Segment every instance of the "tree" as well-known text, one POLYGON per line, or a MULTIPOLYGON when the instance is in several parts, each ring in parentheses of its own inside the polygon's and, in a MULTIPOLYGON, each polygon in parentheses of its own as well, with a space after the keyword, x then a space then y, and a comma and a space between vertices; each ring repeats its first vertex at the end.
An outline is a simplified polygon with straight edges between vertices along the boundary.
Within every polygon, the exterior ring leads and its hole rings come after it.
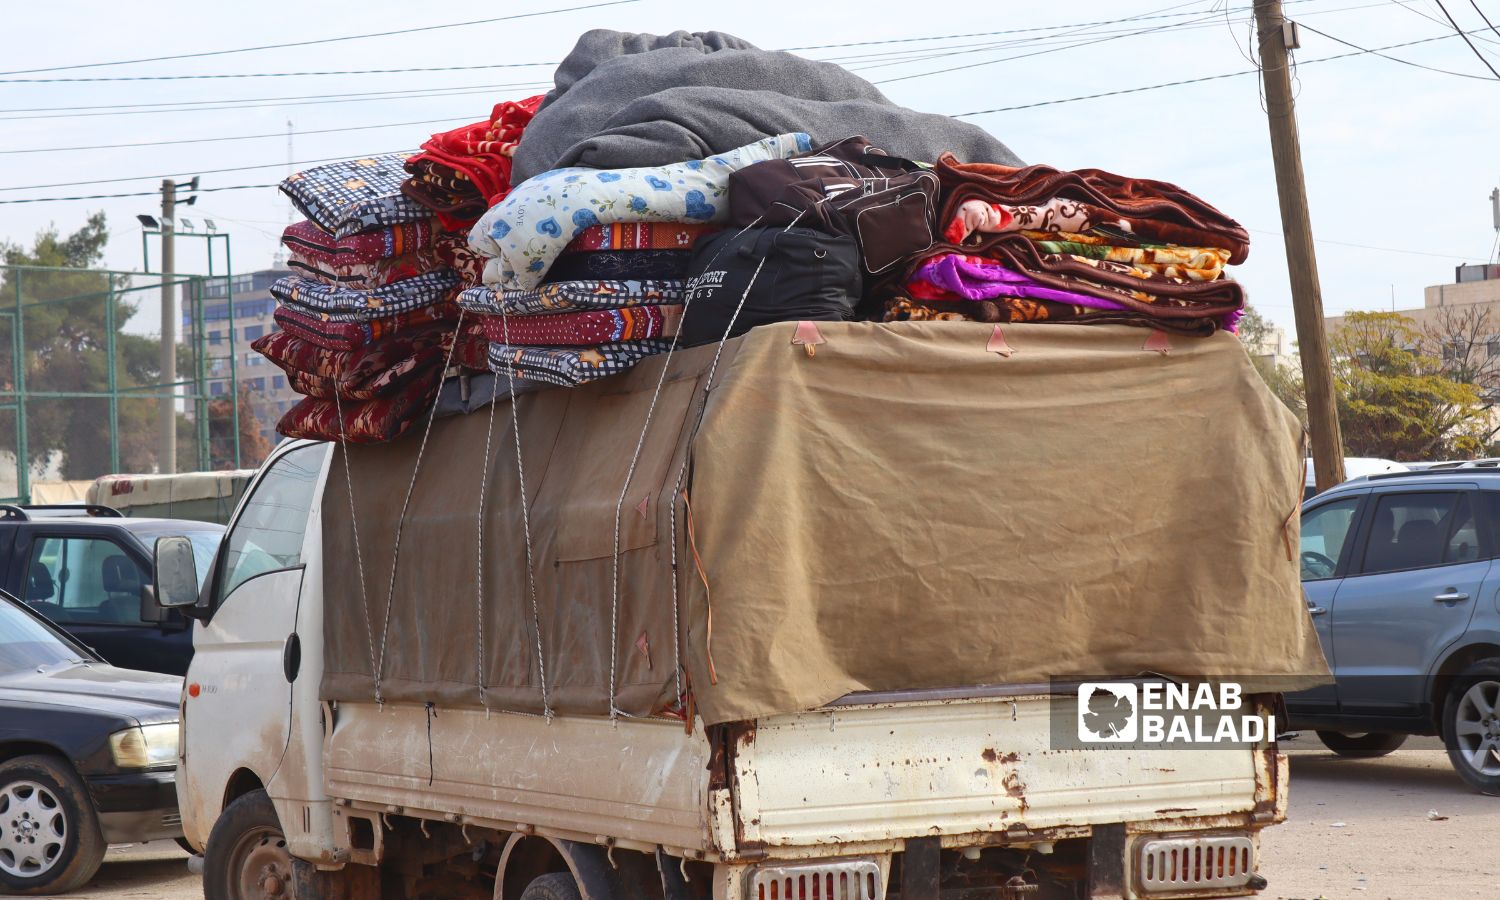
MULTIPOLYGON (((25 342, 23 361, 27 392, 105 392, 108 385, 108 314, 112 288, 116 355, 115 377, 118 388, 154 384, 159 378, 158 342, 120 330, 138 311, 123 292, 129 279, 93 270, 100 264, 108 237, 104 213, 93 214, 79 230, 65 237, 53 226, 38 233, 30 250, 12 243, 0 243, 0 255, 7 266, 34 266, 76 271, 46 271, 8 268, 0 272, 0 309, 11 305, 20 286, 25 342)), ((109 400, 102 398, 74 399, 35 399, 27 403, 28 458, 33 465, 58 450, 64 452, 63 473, 66 478, 91 478, 110 471, 109 400)), ((155 411, 158 401, 135 399, 118 403, 120 464, 124 470, 148 471, 155 466, 155 411)), ((9 390, 14 390, 11 320, 0 320, 0 375, 9 390)), ((0 442, 17 447, 16 417, 0 416, 0 442)))
POLYGON ((1274 325, 1254 308, 1247 306, 1238 326, 1238 336, 1249 352, 1254 366, 1275 396, 1293 412, 1303 424, 1307 424, 1307 413, 1305 396, 1301 374, 1296 368, 1277 359, 1272 346, 1276 338, 1274 325))
POLYGON ((1346 454, 1412 461, 1471 456, 1482 450, 1492 432, 1481 393, 1473 383, 1458 380, 1446 371, 1441 351, 1409 318, 1396 313, 1356 312, 1347 314, 1341 327, 1330 334, 1330 351, 1346 454))
MULTIPOLYGON (((1500 334, 1496 334, 1500 324, 1496 322, 1488 305, 1471 305, 1442 307, 1435 320, 1423 329, 1426 353, 1440 357, 1444 374, 1456 381, 1475 385, 1480 395, 1482 409, 1489 411, 1500 405, 1500 334)), ((1493 439, 1496 429, 1491 428, 1488 438, 1493 439)))
MULTIPOLYGON (((247 468, 258 467, 273 448, 263 434, 258 400, 242 382, 238 388, 239 409, 240 466, 247 468)), ((233 468, 235 462, 233 440, 233 409, 229 398, 214 399, 208 404, 211 441, 211 457, 215 470, 233 468)))

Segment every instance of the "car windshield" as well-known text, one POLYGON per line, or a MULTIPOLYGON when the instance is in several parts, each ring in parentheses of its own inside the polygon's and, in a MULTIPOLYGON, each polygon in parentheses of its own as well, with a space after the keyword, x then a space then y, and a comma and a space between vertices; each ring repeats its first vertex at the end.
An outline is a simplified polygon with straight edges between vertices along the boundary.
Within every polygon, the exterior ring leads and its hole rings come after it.
POLYGON ((153 551, 158 538, 169 536, 183 536, 190 540, 193 550, 200 592, 211 571, 214 558, 222 538, 223 529, 206 528, 199 523, 194 523, 197 527, 191 529, 180 527, 165 526, 132 529, 133 534, 145 545, 148 551, 153 551))
POLYGON ((82 654, 62 641, 43 625, 6 599, 0 597, 0 675, 78 660, 82 654))

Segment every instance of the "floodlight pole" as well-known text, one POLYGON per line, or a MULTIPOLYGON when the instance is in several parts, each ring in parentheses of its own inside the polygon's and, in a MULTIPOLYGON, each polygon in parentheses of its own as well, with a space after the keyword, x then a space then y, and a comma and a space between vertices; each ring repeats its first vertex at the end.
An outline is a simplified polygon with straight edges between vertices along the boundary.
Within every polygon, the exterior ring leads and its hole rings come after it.
MULTIPOLYGON (((165 385, 176 383, 176 285, 174 280, 175 258, 174 234, 175 226, 176 184, 171 178, 162 181, 161 257, 160 382, 165 385)), ((159 400, 158 471, 163 474, 176 474, 176 405, 172 395, 159 400)), ((175 389, 169 389, 169 394, 175 395, 175 389)))

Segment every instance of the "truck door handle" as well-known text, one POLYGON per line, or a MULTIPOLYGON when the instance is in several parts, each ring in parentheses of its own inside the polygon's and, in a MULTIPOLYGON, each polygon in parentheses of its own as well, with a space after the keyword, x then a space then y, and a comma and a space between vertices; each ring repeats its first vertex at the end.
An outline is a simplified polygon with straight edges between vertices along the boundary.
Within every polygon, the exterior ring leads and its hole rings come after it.
POLYGON ((1470 599, 1470 595, 1450 587, 1443 593, 1434 596, 1434 601, 1443 603, 1452 604, 1470 599))
POLYGON ((1307 608, 1310 615, 1314 617, 1324 615, 1329 611, 1324 607, 1315 605, 1309 602, 1307 608))

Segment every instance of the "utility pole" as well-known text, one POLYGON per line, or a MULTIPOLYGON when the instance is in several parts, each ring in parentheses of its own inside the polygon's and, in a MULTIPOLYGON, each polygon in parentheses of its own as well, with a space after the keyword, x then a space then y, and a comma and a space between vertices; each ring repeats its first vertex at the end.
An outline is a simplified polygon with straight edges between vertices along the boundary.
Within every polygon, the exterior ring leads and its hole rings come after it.
POLYGON ((1320 492, 1342 482, 1345 476, 1341 432, 1337 416, 1329 350, 1296 124, 1288 50, 1297 46, 1295 25, 1285 20, 1281 0, 1255 0, 1253 5, 1275 172, 1305 388, 1316 484, 1320 492))
POLYGON ((175 407, 176 357, 176 286, 174 281, 175 255, 174 237, 175 227, 176 183, 170 179, 162 181, 161 232, 161 286, 160 381, 166 395, 160 398, 159 425, 158 472, 173 475, 176 471, 176 411, 175 407))

